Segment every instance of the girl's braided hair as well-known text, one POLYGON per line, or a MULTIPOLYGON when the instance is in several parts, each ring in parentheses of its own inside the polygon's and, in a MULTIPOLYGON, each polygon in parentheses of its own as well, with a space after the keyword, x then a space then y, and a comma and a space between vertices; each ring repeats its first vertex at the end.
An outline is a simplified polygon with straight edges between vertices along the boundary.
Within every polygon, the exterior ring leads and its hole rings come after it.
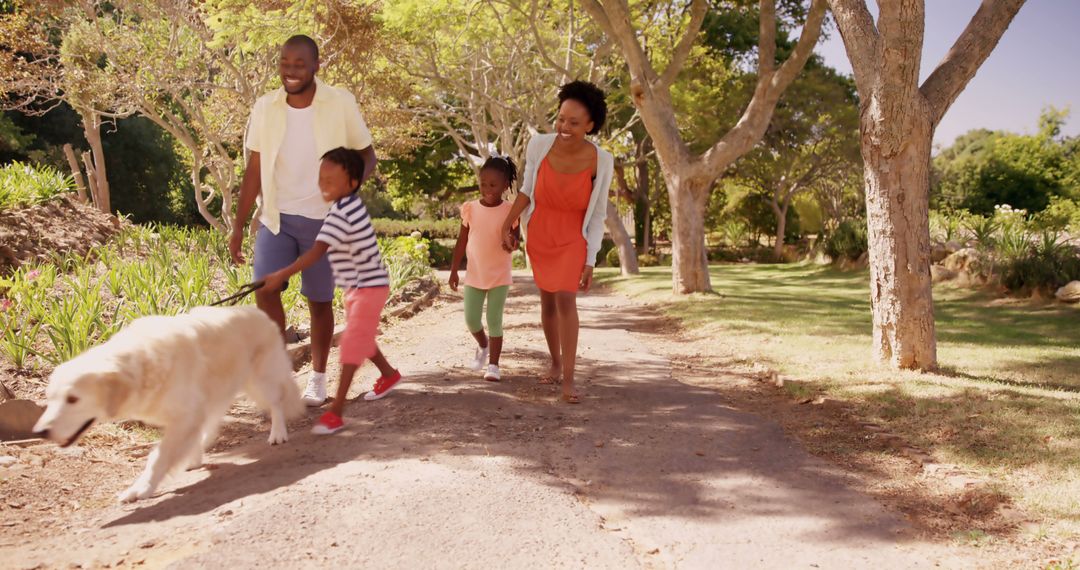
POLYGON ((517 178, 517 170, 515 165, 509 157, 494 155, 485 160, 480 170, 492 169, 496 170, 504 174, 509 185, 512 186, 517 178))

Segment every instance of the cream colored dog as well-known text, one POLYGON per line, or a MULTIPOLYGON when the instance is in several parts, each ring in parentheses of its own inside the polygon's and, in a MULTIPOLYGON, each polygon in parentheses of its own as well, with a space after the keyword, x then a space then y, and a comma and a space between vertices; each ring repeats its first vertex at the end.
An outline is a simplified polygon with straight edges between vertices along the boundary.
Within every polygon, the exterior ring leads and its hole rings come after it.
POLYGON ((177 467, 195 468, 202 465, 204 451, 215 441, 222 418, 242 390, 271 415, 270 445, 287 442, 286 418, 300 414, 303 409, 297 385, 292 378, 292 366, 277 326, 256 307, 211 308, 201 307, 179 316, 152 316, 138 319, 104 343, 55 368, 46 391, 48 406, 33 429, 41 436, 66 446, 73 444, 95 421, 138 420, 163 428, 163 437, 149 456, 145 470, 128 489, 118 495, 119 501, 128 502, 152 496, 162 480, 177 467))

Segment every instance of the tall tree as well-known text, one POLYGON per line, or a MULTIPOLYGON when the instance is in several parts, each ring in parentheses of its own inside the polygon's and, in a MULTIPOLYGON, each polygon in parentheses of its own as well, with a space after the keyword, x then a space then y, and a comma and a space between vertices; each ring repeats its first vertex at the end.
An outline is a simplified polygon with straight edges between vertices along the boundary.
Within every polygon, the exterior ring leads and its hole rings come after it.
POLYGON ((815 61, 789 88, 779 103, 762 143, 735 164, 734 173, 766 201, 776 218, 774 253, 778 258, 782 253, 788 212, 796 196, 846 179, 850 173, 861 168, 859 157, 857 100, 852 83, 815 61))
POLYGON ((983 0, 970 22, 932 73, 919 85, 925 20, 924 0, 877 0, 879 11, 876 23, 864 0, 828 0, 853 68, 860 101, 861 143, 866 191, 874 355, 880 360, 899 368, 930 370, 937 366, 935 329, 931 288, 929 219, 930 155, 934 129, 999 41, 1025 0, 983 0))
POLYGON ((693 152, 683 139, 672 100, 671 88, 694 51, 696 39, 709 11, 708 0, 690 0, 678 14, 688 23, 680 39, 658 54, 641 42, 642 35, 635 23, 641 20, 624 0, 582 0, 582 4, 593 20, 618 47, 629 67, 632 99, 653 141, 668 190, 672 221, 673 258, 672 263, 673 291, 678 294, 711 290, 703 227, 708 196, 715 183, 736 160, 751 150, 764 134, 780 96, 803 67, 819 37, 826 7, 825 0, 812 0, 798 41, 788 59, 777 62, 777 16, 775 0, 760 0, 757 58, 757 79, 752 98, 736 124, 702 153, 693 152))

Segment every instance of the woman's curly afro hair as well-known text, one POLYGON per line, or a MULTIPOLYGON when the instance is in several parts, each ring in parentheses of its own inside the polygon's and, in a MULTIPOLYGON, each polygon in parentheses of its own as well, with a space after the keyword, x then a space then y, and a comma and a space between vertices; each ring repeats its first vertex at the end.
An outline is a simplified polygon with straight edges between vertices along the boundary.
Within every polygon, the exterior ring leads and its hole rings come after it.
POLYGON ((585 106, 594 125, 592 129, 587 134, 594 135, 600 131, 606 121, 607 109, 604 92, 594 84, 586 81, 577 80, 566 84, 560 87, 558 94, 560 106, 567 100, 574 100, 585 106))

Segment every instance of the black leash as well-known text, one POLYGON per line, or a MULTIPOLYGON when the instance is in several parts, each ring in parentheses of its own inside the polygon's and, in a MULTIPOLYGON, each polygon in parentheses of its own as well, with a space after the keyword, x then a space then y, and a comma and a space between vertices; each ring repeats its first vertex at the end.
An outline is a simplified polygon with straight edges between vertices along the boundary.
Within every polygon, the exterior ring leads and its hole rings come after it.
POLYGON ((256 281, 242 286, 237 293, 210 304, 210 306, 227 305, 234 305, 247 296, 262 287, 266 283, 263 281, 256 281))

